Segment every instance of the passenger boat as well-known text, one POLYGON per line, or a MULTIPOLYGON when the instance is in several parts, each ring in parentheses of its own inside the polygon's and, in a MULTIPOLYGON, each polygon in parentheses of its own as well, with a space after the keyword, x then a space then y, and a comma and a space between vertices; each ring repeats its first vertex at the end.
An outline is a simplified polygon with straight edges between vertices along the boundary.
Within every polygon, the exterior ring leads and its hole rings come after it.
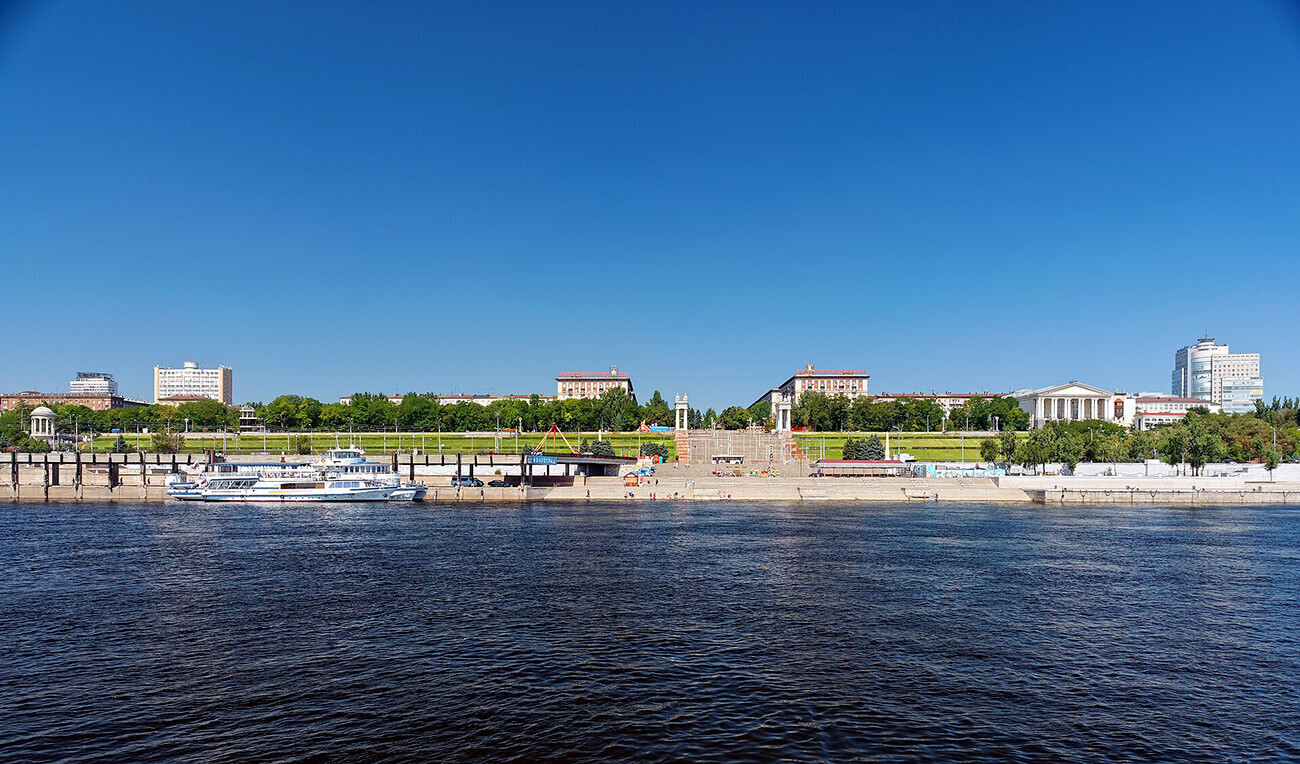
POLYGON ((179 499, 193 499, 199 497, 203 488, 211 481, 222 478, 254 478, 266 475, 277 477, 292 477, 312 480, 319 474, 319 467, 305 462, 282 462, 212 462, 189 467, 183 467, 181 472, 169 473, 165 478, 168 496, 179 499))
POLYGON ((387 464, 368 461, 364 455, 364 451, 358 448, 338 448, 325 451, 321 458, 321 469, 327 479, 361 478, 371 480, 396 489, 391 501, 423 501, 428 489, 423 483, 413 482, 402 483, 400 474, 387 464))
POLYGON ((195 471, 168 475, 168 496, 183 500, 227 501, 423 501, 428 489, 424 484, 416 482, 403 483, 399 474, 388 465, 365 460, 363 451, 356 448, 326 450, 319 463, 297 462, 213 462, 195 471))
POLYGON ((351 479, 309 478, 300 476, 236 475, 228 477, 214 477, 199 485, 178 484, 178 490, 168 490, 169 495, 177 499, 193 501, 269 502, 392 502, 395 488, 373 480, 351 479))

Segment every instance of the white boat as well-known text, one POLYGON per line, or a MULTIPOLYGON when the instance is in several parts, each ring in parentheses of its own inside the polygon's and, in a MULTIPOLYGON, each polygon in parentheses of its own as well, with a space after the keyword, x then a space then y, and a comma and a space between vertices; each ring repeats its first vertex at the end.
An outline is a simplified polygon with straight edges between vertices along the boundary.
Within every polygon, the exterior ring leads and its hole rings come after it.
POLYGON ((319 467, 305 462, 281 462, 211 462, 199 465, 183 467, 181 472, 169 473, 165 478, 168 496, 179 499, 192 499, 199 498, 203 489, 210 481, 222 478, 255 478, 263 476, 315 479, 319 474, 319 467))
POLYGON ((312 478, 298 476, 236 475, 227 477, 214 477, 199 485, 178 484, 179 490, 167 492, 174 498, 191 501, 265 502, 392 502, 395 488, 372 480, 312 478))
POLYGON ((368 461, 360 448, 336 448, 325 451, 322 455, 320 465, 326 479, 348 479, 359 478, 375 481, 395 489, 392 501, 423 501, 428 489, 422 482, 403 482, 399 473, 387 464, 368 461))

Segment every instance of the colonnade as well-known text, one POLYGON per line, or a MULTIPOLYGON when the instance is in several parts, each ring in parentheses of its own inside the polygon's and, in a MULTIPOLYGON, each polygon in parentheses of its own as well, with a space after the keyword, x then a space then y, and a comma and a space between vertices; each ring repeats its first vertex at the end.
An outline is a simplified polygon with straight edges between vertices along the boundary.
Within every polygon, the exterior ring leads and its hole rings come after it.
POLYGON ((1048 396, 1035 399, 1035 420, 1040 421, 1052 421, 1107 420, 1111 419, 1110 402, 1109 397, 1095 396, 1048 396))

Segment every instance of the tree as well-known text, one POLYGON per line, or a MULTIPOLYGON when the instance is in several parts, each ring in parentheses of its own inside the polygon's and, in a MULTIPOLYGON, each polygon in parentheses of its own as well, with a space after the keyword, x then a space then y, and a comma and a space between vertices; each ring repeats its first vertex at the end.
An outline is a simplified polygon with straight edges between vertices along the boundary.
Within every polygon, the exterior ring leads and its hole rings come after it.
POLYGON ((597 426, 603 429, 619 431, 630 431, 636 429, 640 424, 641 412, 639 408, 623 388, 616 387, 608 390, 602 394, 594 406, 597 426))
POLYGON ((126 442, 122 434, 118 434, 117 438, 114 443, 111 450, 114 453, 127 453, 132 451, 131 447, 126 442))
POLYGON ((1188 428, 1187 445, 1187 461, 1192 468, 1194 475, 1201 475, 1205 465, 1221 458, 1224 451, 1224 445, 1221 437, 1206 425, 1198 420, 1191 420, 1183 423, 1188 428))
POLYGON ((798 402, 792 407, 791 420, 815 431, 842 431, 848 427, 850 419, 850 401, 846 396, 840 395, 830 397, 818 392, 810 392, 801 395, 798 402))
POLYGON ((1040 429, 1031 432, 1028 437, 1019 442, 1015 452, 1015 463, 1026 468, 1033 468, 1037 471, 1040 466, 1045 466, 1052 456, 1051 434, 1048 430, 1040 429))
POLYGON ((293 447, 296 454, 302 455, 311 454, 312 452, 310 436, 305 435, 297 435, 293 441, 293 447))
MULTIPOLYGON (((408 431, 432 431, 438 429, 442 408, 435 396, 411 394, 404 397, 401 404, 397 408, 397 421, 399 428, 408 431)), ((517 421, 513 418, 508 418, 512 427, 517 421)))
POLYGON ((1020 408, 1016 399, 1008 396, 973 396, 961 406, 953 409, 948 419, 950 429, 966 429, 968 421, 971 430, 993 430, 995 417, 997 428, 1002 431, 1015 431, 1026 430, 1029 425, 1029 414, 1020 408))
POLYGON ((1187 434, 1184 427, 1171 427, 1162 432, 1157 442, 1156 449, 1162 462, 1175 467, 1186 460, 1188 445, 1187 434))
POLYGON ((1054 430, 1052 440, 1052 459, 1068 466, 1072 473, 1083 457, 1085 450, 1085 445, 1082 439, 1076 434, 1067 430, 1054 430))
POLYGON ((849 419, 851 427, 856 430, 870 432, 883 432, 892 430, 903 420, 897 401, 878 401, 867 398, 859 398, 852 402, 849 413, 849 419))
POLYGON ((296 395, 280 395, 257 412, 260 420, 268 429, 289 430, 298 429, 303 426, 300 422, 300 410, 305 399, 296 395))
POLYGON ((909 431, 925 431, 940 428, 944 420, 944 412, 941 406, 929 398, 900 401, 898 407, 905 429, 909 431))
POLYGON ((999 447, 999 454, 1002 461, 1009 464, 1014 463, 1015 459, 1015 454, 1019 439, 1014 431, 1004 431, 998 435, 999 447))
POLYGON ((1125 446, 1126 453, 1129 461, 1140 462, 1157 457, 1157 450, 1158 446, 1156 437, 1149 431, 1138 431, 1131 434, 1127 439, 1125 446))
POLYGON ((767 423, 771 418, 771 401, 767 397, 754 403, 748 408, 748 412, 753 421, 757 423, 767 423))
POLYGON ((858 460, 866 458, 861 454, 861 449, 865 444, 861 441, 853 437, 847 437, 842 447, 842 458, 846 460, 858 460))
POLYGON ((1273 472, 1279 465, 1281 461, 1281 455, 1277 449, 1271 447, 1265 452, 1264 459, 1264 465, 1270 474, 1270 480, 1273 480, 1273 472))
POLYGON ((588 443, 582 450, 597 457, 612 458, 616 456, 615 449, 609 441, 601 440, 588 443))
POLYGON ((662 462, 669 460, 669 452, 667 446, 661 443, 655 442, 648 442, 642 444, 639 450, 640 456, 658 456, 662 462))
POLYGON ((674 412, 667 404, 659 390, 655 390, 649 400, 642 409, 642 418, 650 425, 666 426, 674 419, 674 412))
POLYGON ((323 405, 321 415, 321 425, 328 430, 341 431, 351 429, 355 424, 355 411, 351 406, 339 403, 332 403, 323 405))
POLYGON ((353 410, 353 424, 360 429, 376 430, 383 429, 391 429, 396 423, 396 408, 387 396, 368 393, 356 393, 351 396, 350 406, 353 410))
POLYGON ((183 444, 182 436, 178 433, 173 433, 161 431, 155 431, 151 436, 151 444, 150 451, 154 453, 178 453, 182 450, 183 444))
POLYGON ((1106 435, 1098 440, 1094 448, 1095 455, 1098 461, 1114 463, 1124 461, 1127 455, 1127 445, 1123 436, 1106 435))
POLYGON ((183 403, 177 409, 178 416, 183 420, 188 420, 190 429, 195 430, 229 428, 234 428, 238 426, 238 410, 215 400, 204 400, 183 403))
POLYGON ((719 418, 719 423, 724 429, 731 430, 743 429, 748 427, 751 417, 750 413, 747 409, 737 406, 730 406, 724 410, 719 418))
POLYGON ((1001 452, 1000 444, 998 440, 993 438, 986 438, 980 441, 979 452, 981 461, 990 463, 996 462, 1001 452))
POLYGON ((885 458, 884 446, 879 437, 875 435, 871 435, 866 442, 864 450, 864 459, 873 460, 881 460, 885 458))

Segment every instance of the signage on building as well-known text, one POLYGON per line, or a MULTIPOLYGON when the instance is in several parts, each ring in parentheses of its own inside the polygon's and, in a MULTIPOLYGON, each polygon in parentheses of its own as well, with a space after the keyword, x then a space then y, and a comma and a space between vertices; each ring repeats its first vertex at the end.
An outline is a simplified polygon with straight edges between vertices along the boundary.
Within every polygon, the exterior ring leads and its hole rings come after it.
POLYGON ((558 464, 557 457, 535 454, 526 455, 526 463, 530 465, 554 465, 558 464))

